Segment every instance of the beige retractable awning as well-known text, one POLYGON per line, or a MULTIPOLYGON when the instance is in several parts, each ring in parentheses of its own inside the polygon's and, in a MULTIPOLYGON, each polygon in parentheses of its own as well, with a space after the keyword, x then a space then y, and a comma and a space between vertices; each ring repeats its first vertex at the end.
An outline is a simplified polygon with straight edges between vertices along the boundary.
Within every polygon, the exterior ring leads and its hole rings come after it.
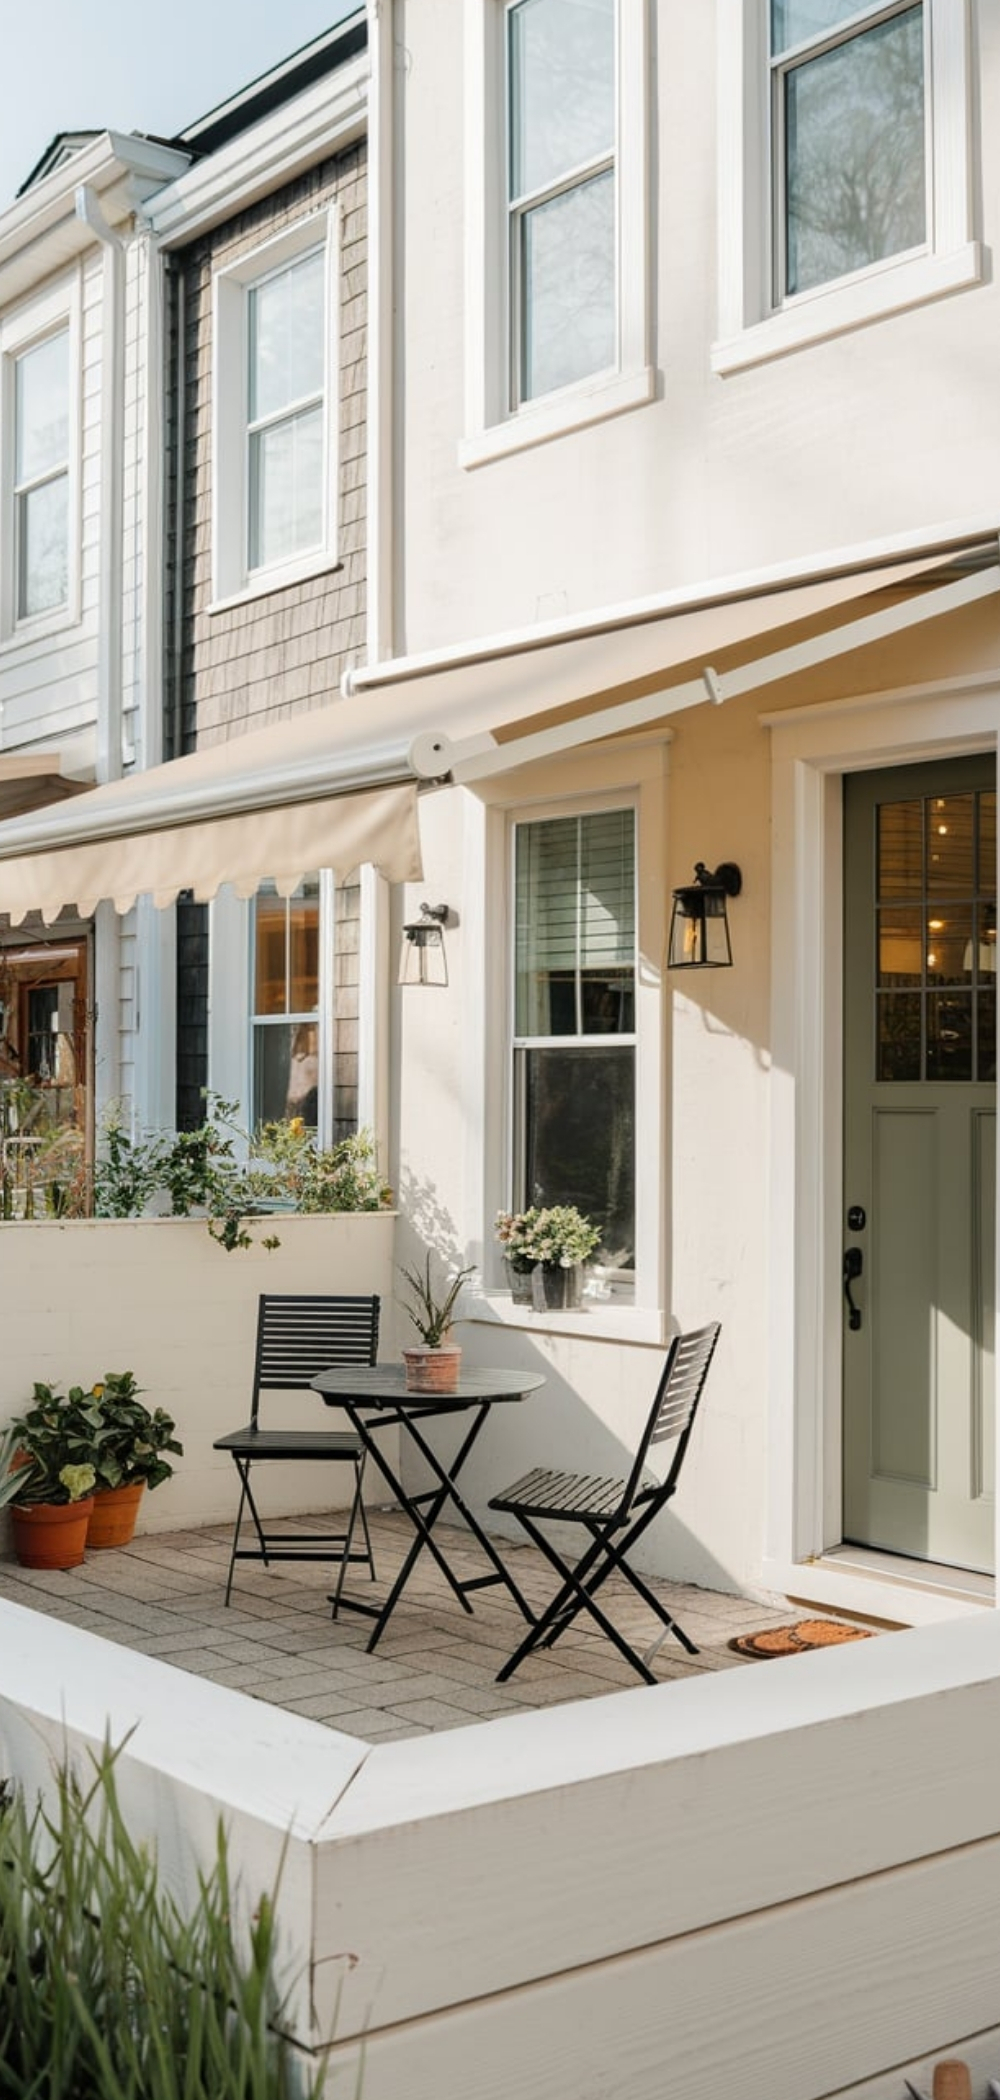
POLYGON ((582 632, 542 631, 532 644, 499 636, 467 652, 378 666, 354 674, 351 697, 83 794, 72 802, 0 823, 0 911, 18 922, 32 909, 51 921, 66 904, 87 915, 101 898, 124 910, 144 891, 165 906, 183 889, 208 900, 224 882, 247 895, 267 876, 287 892, 310 869, 329 866, 342 873, 371 861, 392 881, 420 879, 417 782, 469 782, 572 746, 664 722, 687 707, 757 687, 998 591, 995 541, 768 590, 679 605, 653 601, 596 619, 582 632))

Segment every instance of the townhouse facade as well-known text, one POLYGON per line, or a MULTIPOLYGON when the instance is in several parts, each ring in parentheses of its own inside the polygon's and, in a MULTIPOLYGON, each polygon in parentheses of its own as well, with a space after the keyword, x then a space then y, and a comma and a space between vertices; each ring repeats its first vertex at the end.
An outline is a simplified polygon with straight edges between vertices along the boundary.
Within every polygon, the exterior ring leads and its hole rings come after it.
MULTIPOLYGON (((617 0, 372 0, 364 41, 319 76, 253 93, 174 143, 191 161, 143 205, 162 293, 159 463, 163 544, 162 677, 150 773, 0 827, 0 904, 45 907, 177 898, 181 977, 165 912, 149 967, 161 1024, 179 988, 181 1026, 154 1029, 149 1089, 187 1114, 206 1083, 258 1121, 307 1098, 321 1140, 357 1119, 379 1130, 402 1211, 401 1241, 480 1268, 463 1338, 473 1361, 544 1365, 546 1406, 507 1423, 505 1460, 620 1472, 670 1332, 720 1318, 722 1351, 679 1512, 648 1547, 653 1565, 707 1584, 775 1591, 886 1617, 938 1617, 993 1601, 995 1557, 995 763, 1000 721, 994 360, 998 25, 976 0, 719 0, 715 9, 617 0), (493 1228, 497 1211, 576 1202, 603 1233, 582 1306, 544 1313, 514 1302, 493 1228), (434 981, 395 983, 399 943, 429 902, 445 966, 434 981), (710 877, 711 918, 728 920, 732 967, 703 966, 697 867, 710 877)), ((469 1476, 482 1504, 497 1474, 487 1451, 469 1476)))

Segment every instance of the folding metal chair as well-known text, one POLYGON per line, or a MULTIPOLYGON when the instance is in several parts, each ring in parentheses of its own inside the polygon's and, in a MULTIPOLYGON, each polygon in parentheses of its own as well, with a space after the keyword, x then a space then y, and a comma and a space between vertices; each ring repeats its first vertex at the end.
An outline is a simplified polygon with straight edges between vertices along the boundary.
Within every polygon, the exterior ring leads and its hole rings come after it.
POLYGON ((673 1340, 629 1475, 625 1480, 536 1469, 490 1500, 489 1509, 513 1515, 563 1579, 560 1589, 498 1674, 498 1681, 507 1680, 527 1656, 554 1643, 585 1610, 647 1683, 656 1683, 648 1662, 671 1632, 690 1655, 698 1649, 632 1566, 627 1557, 675 1491, 720 1330, 716 1323, 673 1340), (613 1572, 619 1572, 655 1614, 664 1630, 642 1657, 637 1654, 596 1601, 596 1594, 613 1572), (589 1541, 578 1558, 564 1557, 539 1526, 547 1520, 582 1527, 589 1541), (663 1475, 648 1470, 647 1461, 653 1448, 672 1442, 675 1450, 663 1475))
MULTIPOLYGON (((237 1560, 341 1562, 333 1603, 335 1615, 348 1564, 365 1562, 373 1580, 375 1573, 370 1537, 362 1499, 365 1453, 361 1440, 352 1431, 317 1428, 260 1427, 261 1393, 289 1394, 310 1389, 313 1377, 332 1365, 373 1365, 376 1361, 381 1300, 376 1296, 260 1296, 250 1421, 244 1428, 215 1439, 213 1449, 230 1452, 240 1478, 241 1488, 224 1601, 228 1607, 237 1560), (263 1464, 293 1462, 350 1464, 354 1472, 354 1494, 344 1531, 299 1533, 269 1529, 263 1522, 251 1486, 251 1469, 263 1464), (246 1512, 252 1520, 254 1544, 241 1545, 241 1530, 246 1512), (364 1544, 354 1549, 354 1535, 359 1525, 364 1544)), ((311 1392, 311 1402, 318 1414, 324 1404, 311 1392)))

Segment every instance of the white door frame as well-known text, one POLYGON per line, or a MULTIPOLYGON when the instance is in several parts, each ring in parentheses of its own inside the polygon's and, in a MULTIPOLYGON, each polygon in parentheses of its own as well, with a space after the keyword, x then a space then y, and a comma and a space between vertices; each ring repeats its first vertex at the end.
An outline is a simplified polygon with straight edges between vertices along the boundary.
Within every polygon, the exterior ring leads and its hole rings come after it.
POLYGON ((1000 739, 1000 674, 986 675, 761 716, 772 735, 772 963, 768 1482, 764 1577, 771 1588, 831 1605, 913 1621, 967 1612, 974 1597, 935 1583, 934 1575, 906 1580, 914 1564, 886 1561, 885 1578, 814 1564, 841 1541, 842 1157, 842 777, 846 772, 997 750, 1000 739))

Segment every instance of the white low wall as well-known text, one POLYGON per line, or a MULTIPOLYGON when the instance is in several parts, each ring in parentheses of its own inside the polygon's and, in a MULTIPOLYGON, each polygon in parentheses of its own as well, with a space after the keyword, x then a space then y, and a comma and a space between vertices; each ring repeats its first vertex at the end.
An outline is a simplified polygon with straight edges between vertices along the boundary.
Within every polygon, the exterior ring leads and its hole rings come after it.
POLYGON ((374 1748, 10 1605, 0 1605, 0 1765, 31 1785, 44 1780, 52 1753, 130 1736, 118 1766, 123 1799, 134 1828, 157 1838, 164 1877, 181 1894, 212 1854, 217 1815, 226 1818, 244 1907, 273 1882, 285 1851, 278 1915, 295 2032, 304 2051, 332 2041, 327 2088, 333 2100, 631 2100, 834 2100, 905 2100, 903 2073, 928 2090, 935 2058, 963 2055, 975 2069, 974 2100, 1000 2071, 1000 1780, 1000 1623, 993 1614, 797 1658, 374 1748))
MULTIPOLYGON (((262 1292, 377 1293, 382 1298, 381 1356, 396 1356, 394 1213, 355 1213, 330 1216, 287 1216, 255 1223, 254 1231, 278 1236, 279 1248, 225 1251, 210 1238, 204 1220, 172 1219, 7 1223, 0 1225, 0 1427, 29 1404, 34 1382, 89 1385, 106 1371, 132 1369, 149 1406, 162 1405, 174 1416, 184 1451, 173 1479, 143 1499, 139 1528, 160 1531, 231 1519, 235 1504, 235 1476, 230 1458, 212 1451, 213 1438, 239 1427, 249 1418, 258 1297, 262 1292)), ((349 1493, 346 1468, 271 1467, 267 1482, 267 1510, 277 1515, 328 1507, 349 1493)), ((324 1404, 306 1394, 282 1415, 292 1425, 314 1426, 324 1404)))

